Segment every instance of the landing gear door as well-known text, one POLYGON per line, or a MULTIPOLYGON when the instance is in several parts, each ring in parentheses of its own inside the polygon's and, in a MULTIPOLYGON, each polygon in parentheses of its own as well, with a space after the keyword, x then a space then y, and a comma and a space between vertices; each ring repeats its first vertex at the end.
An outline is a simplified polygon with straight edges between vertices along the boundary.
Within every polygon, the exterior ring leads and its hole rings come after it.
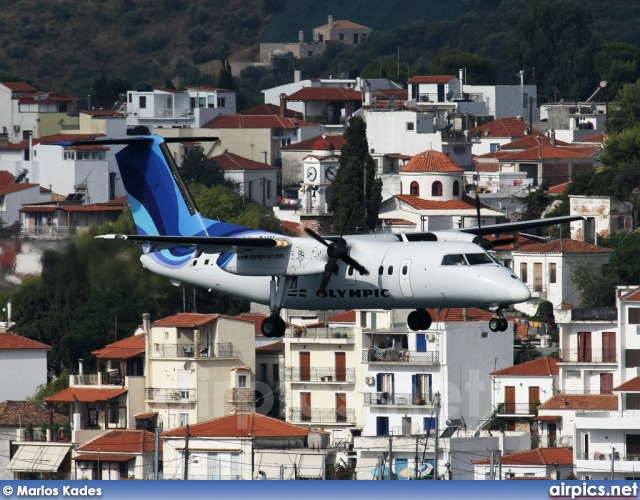
POLYGON ((404 297, 413 297, 410 278, 411 276, 411 265, 412 261, 408 259, 402 261, 400 266, 399 273, 400 288, 404 297))

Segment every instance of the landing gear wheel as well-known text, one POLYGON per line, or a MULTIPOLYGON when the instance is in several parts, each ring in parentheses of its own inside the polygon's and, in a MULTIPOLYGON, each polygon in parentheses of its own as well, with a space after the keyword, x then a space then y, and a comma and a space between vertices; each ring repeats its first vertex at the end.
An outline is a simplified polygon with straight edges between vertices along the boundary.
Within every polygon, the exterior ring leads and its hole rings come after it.
POLYGON ((489 329, 493 332, 499 332, 503 321, 499 318, 492 318, 489 322, 489 329))
POLYGON ((270 317, 264 319, 262 323, 261 328, 262 333, 265 337, 270 338, 274 337, 277 330, 277 325, 276 321, 281 318, 274 318, 270 317))
POLYGON ((286 329, 286 324, 285 322, 282 318, 278 317, 276 319, 276 325, 277 325, 275 337, 282 337, 285 335, 286 329))
POLYGON ((407 319, 407 323, 409 328, 413 331, 426 330, 430 327, 432 322, 430 314, 425 310, 417 310, 410 313, 407 319))
POLYGON ((501 318, 500 321, 499 331, 501 332, 505 332, 508 328, 508 322, 505 318, 501 318))

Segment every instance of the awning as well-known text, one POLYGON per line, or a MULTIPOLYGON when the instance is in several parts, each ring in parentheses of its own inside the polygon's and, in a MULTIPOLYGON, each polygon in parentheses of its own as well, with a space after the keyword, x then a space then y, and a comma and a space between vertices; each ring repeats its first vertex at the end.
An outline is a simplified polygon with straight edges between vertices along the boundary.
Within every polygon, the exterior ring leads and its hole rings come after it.
POLYGON ((72 459, 78 461, 89 461, 112 462, 126 462, 132 460, 137 457, 133 455, 123 455, 111 454, 103 453, 99 454, 84 454, 78 455, 72 459))
POLYGON ((49 444, 51 445, 20 445, 16 453, 12 459, 8 467, 12 472, 57 472, 60 465, 69 451, 72 445, 49 444))
POLYGON ((553 415, 540 415, 532 419, 534 421, 556 421, 561 419, 562 417, 561 416, 553 415))
POLYGON ((71 403, 76 402, 85 403, 106 402, 128 392, 126 389, 118 388, 81 388, 73 387, 64 390, 44 400, 48 403, 57 403, 66 402, 71 403))
POLYGON ((257 471, 262 470, 266 475, 267 479, 280 479, 280 465, 285 466, 284 475, 284 479, 294 479, 294 465, 295 463, 298 476, 309 478, 320 478, 322 475, 323 453, 304 452, 297 452, 293 450, 288 450, 286 454, 281 450, 264 450, 255 453, 254 459, 255 469, 257 471))

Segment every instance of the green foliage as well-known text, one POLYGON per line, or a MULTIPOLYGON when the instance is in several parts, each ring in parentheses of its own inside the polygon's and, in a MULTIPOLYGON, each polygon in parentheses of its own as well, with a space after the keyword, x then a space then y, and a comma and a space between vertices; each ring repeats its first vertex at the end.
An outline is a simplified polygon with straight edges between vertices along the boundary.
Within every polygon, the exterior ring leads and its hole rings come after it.
POLYGON ((190 48, 195 48, 205 44, 209 41, 209 35, 206 29, 202 25, 198 25, 189 29, 188 33, 189 45, 190 48))
POLYGON ((167 46, 168 39, 155 32, 146 32, 137 36, 134 42, 134 48, 137 53, 142 54, 147 54, 162 50, 167 46))
POLYGON ((200 146, 192 147, 186 149, 186 153, 182 156, 181 171, 182 176, 187 183, 196 183, 204 185, 206 187, 210 187, 214 185, 220 185, 225 183, 224 173, 212 158, 208 158, 204 153, 204 149, 200 146))
POLYGON ((582 295, 581 303, 581 307, 589 308, 600 307, 611 307, 615 305, 615 287, 623 283, 617 273, 616 266, 608 266, 604 267, 594 266, 593 263, 585 259, 571 266, 570 273, 572 283, 579 289, 582 295))
POLYGON ((444 52, 434 59, 431 70, 432 74, 441 75, 457 75, 459 68, 465 68, 465 79, 467 84, 472 85, 493 85, 495 82, 495 76, 492 69, 492 63, 490 59, 458 49, 448 51, 444 52))
POLYGON ((547 185, 531 188, 523 199, 523 208, 521 212, 520 220, 533 220, 541 218, 543 213, 551 201, 547 191, 547 185))
POLYGON ((616 251, 612 254, 610 266, 605 270, 605 274, 612 275, 611 281, 617 280, 617 284, 625 284, 632 285, 640 282, 640 261, 638 261, 638 257, 640 250, 640 233, 636 232, 616 232, 605 238, 599 239, 599 245, 613 249, 616 251))
POLYGON ((610 42, 604 44, 594 58, 597 73, 601 79, 607 82, 607 86, 599 91, 598 99, 602 99, 606 95, 615 97, 624 84, 635 82, 640 78, 640 49, 633 45, 622 42, 610 42))
MULTIPOLYGON (((69 371, 65 369, 60 374, 47 384, 42 384, 38 386, 34 395, 27 399, 35 404, 39 407, 43 408, 46 406, 45 399, 69 387, 69 371)), ((56 412, 63 413, 64 409, 58 408, 56 407, 56 412)), ((62 405, 66 407, 66 404, 62 405)))
POLYGON ((332 480, 350 480, 355 479, 355 468, 350 466, 344 459, 341 459, 332 466, 329 470, 327 475, 327 479, 332 480))
POLYGON ((540 356, 540 352, 533 346, 529 340, 524 341, 517 337, 514 341, 514 346, 519 346, 519 349, 514 349, 514 364, 519 364, 534 360, 535 359, 540 356))
POLYGON ((611 133, 616 132, 620 132, 637 127, 640 123, 640 79, 632 83, 628 83, 622 86, 616 97, 615 103, 610 108, 609 117, 607 125, 607 131, 611 133))
POLYGON ((220 71, 219 82, 218 84, 220 88, 231 90, 235 89, 234 79, 232 75, 230 63, 229 63, 228 59, 222 60, 222 67, 220 71))
POLYGON ((378 214, 382 198, 382 180, 375 178, 375 164, 368 151, 365 123, 361 117, 351 117, 344 135, 346 143, 341 150, 338 173, 332 184, 332 193, 329 202, 329 210, 333 213, 335 230, 347 233, 354 233, 360 230, 374 230, 377 224, 378 214))

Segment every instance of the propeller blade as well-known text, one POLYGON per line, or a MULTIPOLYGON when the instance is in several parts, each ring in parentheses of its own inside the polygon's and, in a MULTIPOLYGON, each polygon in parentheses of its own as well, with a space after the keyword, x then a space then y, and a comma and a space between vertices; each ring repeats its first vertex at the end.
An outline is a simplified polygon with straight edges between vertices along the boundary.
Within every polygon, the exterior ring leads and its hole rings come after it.
POLYGON ((343 257, 340 259, 355 269, 362 275, 368 275, 370 274, 368 270, 354 259, 350 256, 348 254, 343 257))
POLYGON ((337 258, 330 258, 325 266, 325 270, 323 274, 321 283, 319 288, 316 293, 319 298, 324 298, 326 295, 326 289, 328 285, 330 279, 337 265, 337 258))
POLYGON ((308 227, 304 227, 304 231, 310 236, 327 247, 330 247, 330 244, 323 238, 314 231, 308 227))

